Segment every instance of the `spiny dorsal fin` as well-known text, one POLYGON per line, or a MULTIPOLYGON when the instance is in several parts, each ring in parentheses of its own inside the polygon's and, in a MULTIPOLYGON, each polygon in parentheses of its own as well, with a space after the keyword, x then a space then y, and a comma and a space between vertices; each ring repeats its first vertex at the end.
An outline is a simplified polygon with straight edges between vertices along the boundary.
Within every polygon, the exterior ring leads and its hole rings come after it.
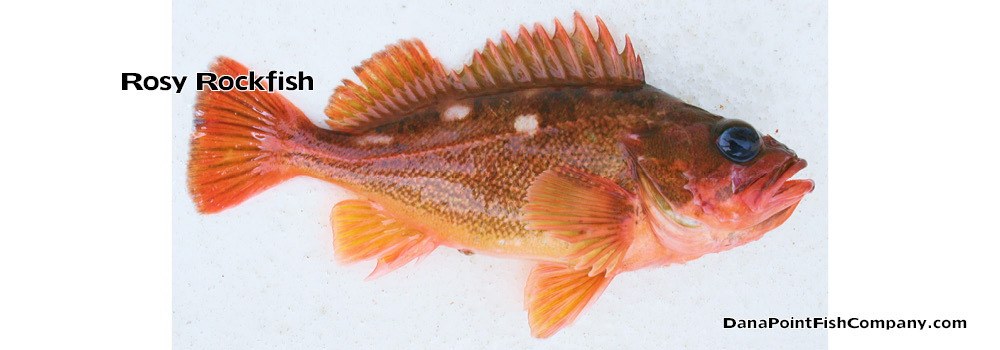
POLYGON ((357 133, 404 118, 413 112, 442 100, 541 86, 601 85, 606 86, 637 86, 645 83, 641 60, 634 54, 630 38, 626 35, 625 48, 620 54, 603 21, 597 16, 598 36, 596 41, 579 13, 574 13, 574 34, 568 34, 559 21, 555 20, 555 33, 550 37, 540 24, 535 23, 533 35, 521 25, 516 40, 512 40, 507 31, 502 32, 500 46, 488 39, 484 49, 474 52, 472 61, 459 71, 446 72, 439 61, 431 56, 420 40, 407 40, 391 45, 354 69, 363 86, 346 79, 335 91, 325 112, 329 119, 326 124, 338 132, 357 133))

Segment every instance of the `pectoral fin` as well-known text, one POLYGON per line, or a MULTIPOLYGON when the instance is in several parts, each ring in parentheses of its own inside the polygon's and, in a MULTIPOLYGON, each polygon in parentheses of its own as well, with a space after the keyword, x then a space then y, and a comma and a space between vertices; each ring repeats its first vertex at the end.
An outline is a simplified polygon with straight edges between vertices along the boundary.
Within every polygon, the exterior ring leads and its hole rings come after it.
POLYGON ((528 229, 543 231, 548 235, 573 244, 573 252, 566 257, 570 267, 587 271, 587 276, 608 275, 615 273, 632 241, 635 229, 638 207, 635 196, 609 179, 589 174, 580 170, 566 167, 558 167, 542 173, 528 189, 526 203, 522 208, 522 218, 528 229))
POLYGON ((588 274, 586 270, 578 270, 562 264, 544 262, 535 266, 530 274, 525 291, 525 306, 528 311, 530 328, 534 337, 543 338, 549 337, 560 329, 572 323, 585 308, 594 302, 605 289, 614 277, 601 274, 593 276, 588 274))
POLYGON ((400 267, 413 260, 421 258, 435 249, 437 244, 431 237, 410 226, 366 200, 345 200, 334 207, 331 219, 334 229, 334 243, 336 255, 342 262, 349 263, 373 258, 377 258, 377 266, 367 279, 377 278, 400 267))

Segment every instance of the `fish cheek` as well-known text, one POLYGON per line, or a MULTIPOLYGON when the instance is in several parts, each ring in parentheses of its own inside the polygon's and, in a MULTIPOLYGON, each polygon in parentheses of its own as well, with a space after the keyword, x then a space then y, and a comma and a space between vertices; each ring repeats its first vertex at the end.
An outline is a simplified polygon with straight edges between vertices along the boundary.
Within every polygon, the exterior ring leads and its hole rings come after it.
POLYGON ((733 195, 733 186, 720 186, 715 193, 715 202, 724 202, 730 199, 733 195))
POLYGON ((661 195, 671 203, 678 204, 687 203, 693 199, 693 195, 686 187, 689 182, 685 173, 686 165, 684 162, 677 159, 664 160, 660 159, 649 159, 647 158, 639 162, 647 176, 654 181, 657 185, 661 195))
POLYGON ((692 169, 690 149, 691 145, 689 135, 676 125, 668 124, 649 126, 640 132, 634 133, 635 137, 626 141, 626 147, 635 159, 640 171, 657 185, 657 189, 664 198, 670 202, 676 204, 687 203, 693 199, 693 194, 685 188, 689 182, 689 173, 692 169))

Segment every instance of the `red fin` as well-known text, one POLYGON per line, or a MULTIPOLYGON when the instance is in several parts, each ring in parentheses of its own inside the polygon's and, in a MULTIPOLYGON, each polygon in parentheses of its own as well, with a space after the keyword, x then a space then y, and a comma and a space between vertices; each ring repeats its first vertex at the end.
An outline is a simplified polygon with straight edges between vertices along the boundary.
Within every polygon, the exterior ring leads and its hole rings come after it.
POLYGON ((566 259, 574 269, 586 269, 591 276, 599 274, 609 275, 615 273, 633 239, 638 209, 635 196, 610 180, 572 168, 560 167, 545 172, 538 176, 528 189, 526 203, 522 209, 522 218, 528 229, 544 231, 548 235, 574 244, 574 252, 566 259))
POLYGON ((502 32, 500 45, 488 40, 484 49, 474 52, 472 61, 459 71, 447 72, 438 60, 434 59, 419 40, 407 40, 388 47, 354 69, 364 86, 345 80, 344 85, 336 89, 326 110, 330 127, 340 132, 357 133, 402 119, 418 110, 443 100, 503 91, 542 86, 602 85, 607 86, 638 86, 645 83, 641 63, 633 53, 630 39, 626 36, 625 50, 619 53, 604 22, 597 18, 599 37, 595 40, 579 13, 574 13, 574 33, 570 36, 556 19, 556 32, 550 37, 540 25, 536 23, 534 35, 521 26, 516 40, 512 40, 506 32, 502 32))
MULTIPOLYGON (((280 162, 275 152, 282 148, 282 140, 292 135, 308 121, 301 111, 279 94, 262 91, 206 91, 199 92, 195 112, 194 132, 192 136, 188 169, 188 186, 198 210, 203 213, 215 213, 235 205, 260 192, 296 174, 280 162)), ((215 74, 235 76, 248 74, 248 69, 235 61, 221 56, 211 69, 215 74)))
POLYGON ((334 229, 334 247, 339 260, 349 263, 373 258, 377 258, 377 267, 366 279, 374 279, 394 270, 415 259, 419 259, 433 251, 437 245, 430 237, 398 220, 366 200, 348 200, 338 203, 333 209, 331 219, 334 229))
POLYGON ((614 277, 602 275, 591 276, 584 270, 577 270, 564 265, 544 262, 536 265, 530 273, 525 291, 525 306, 528 311, 529 320, 532 336, 540 338, 547 338, 562 328, 571 324, 583 310, 596 301, 614 277))
POLYGON ((426 105, 434 98, 454 91, 453 84, 440 63, 430 55, 420 40, 410 40, 391 45, 354 69, 363 86, 345 79, 343 85, 337 88, 331 97, 325 112, 329 119, 327 123, 333 130, 351 133, 359 133, 364 130, 393 121, 392 118, 405 116, 409 112, 426 105))

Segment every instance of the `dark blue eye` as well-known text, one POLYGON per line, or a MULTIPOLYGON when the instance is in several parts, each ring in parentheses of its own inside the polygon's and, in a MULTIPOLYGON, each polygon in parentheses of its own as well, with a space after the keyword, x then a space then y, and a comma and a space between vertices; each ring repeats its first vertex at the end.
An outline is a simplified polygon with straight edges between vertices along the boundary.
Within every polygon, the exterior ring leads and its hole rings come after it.
POLYGON ((760 136, 754 129, 744 122, 736 120, 726 120, 722 126, 721 131, 716 141, 717 146, 724 156, 730 160, 739 163, 744 163, 754 158, 759 152, 761 147, 760 136))

